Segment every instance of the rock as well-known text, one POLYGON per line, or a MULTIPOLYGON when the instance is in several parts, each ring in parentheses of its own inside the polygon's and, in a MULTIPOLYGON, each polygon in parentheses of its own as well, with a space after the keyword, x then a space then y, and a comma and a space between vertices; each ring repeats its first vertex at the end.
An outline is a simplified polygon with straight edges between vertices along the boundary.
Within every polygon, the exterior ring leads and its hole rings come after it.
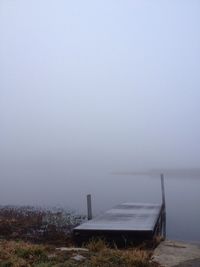
POLYGON ((175 266, 179 267, 200 266, 200 265, 198 265, 200 262, 200 245, 177 241, 173 241, 168 240, 161 242, 157 248, 155 249, 153 257, 153 261, 154 261, 165 267, 171 267, 175 266))
POLYGON ((71 251, 74 252, 74 251, 77 252, 81 251, 84 252, 88 252, 89 250, 85 248, 81 248, 69 247, 60 247, 55 249, 57 250, 71 252, 71 251))
POLYGON ((50 254, 46 256, 49 258, 47 259, 51 260, 55 258, 56 256, 56 254, 50 254))
POLYGON ((87 258, 79 254, 76 255, 70 258, 76 261, 82 261, 86 259, 87 258))

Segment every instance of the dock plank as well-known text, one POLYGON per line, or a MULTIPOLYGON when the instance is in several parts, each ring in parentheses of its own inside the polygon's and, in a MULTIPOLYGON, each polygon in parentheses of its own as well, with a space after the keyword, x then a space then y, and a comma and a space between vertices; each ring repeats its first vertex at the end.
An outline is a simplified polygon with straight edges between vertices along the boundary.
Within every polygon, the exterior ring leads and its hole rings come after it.
POLYGON ((83 231, 150 231, 150 232, 154 231, 157 222, 160 215, 161 210, 162 206, 161 204, 137 203, 124 203, 114 207, 103 214, 95 218, 80 225, 74 229, 76 232, 83 231))

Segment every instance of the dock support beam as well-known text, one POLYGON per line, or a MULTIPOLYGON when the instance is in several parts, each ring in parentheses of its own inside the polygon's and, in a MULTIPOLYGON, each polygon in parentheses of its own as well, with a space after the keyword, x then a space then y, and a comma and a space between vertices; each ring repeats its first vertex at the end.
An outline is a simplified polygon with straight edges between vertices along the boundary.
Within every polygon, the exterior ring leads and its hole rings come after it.
POLYGON ((88 194, 87 197, 87 214, 88 220, 91 220, 92 218, 92 209, 91 198, 91 194, 88 194))
POLYGON ((161 179, 161 183, 162 197, 162 220, 163 236, 165 240, 166 237, 166 210, 165 195, 164 180, 164 174, 162 174, 160 175, 161 179))

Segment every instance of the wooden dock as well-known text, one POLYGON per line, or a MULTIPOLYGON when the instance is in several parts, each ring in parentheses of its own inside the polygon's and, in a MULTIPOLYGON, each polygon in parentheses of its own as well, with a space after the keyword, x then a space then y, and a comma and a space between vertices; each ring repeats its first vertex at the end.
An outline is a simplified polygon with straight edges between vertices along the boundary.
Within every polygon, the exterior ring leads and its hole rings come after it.
POLYGON ((118 205, 99 216, 80 225, 74 229, 74 233, 75 239, 81 242, 89 239, 95 237, 100 236, 113 241, 125 240, 138 241, 151 240, 157 235, 161 233, 162 229, 163 205, 161 204, 137 203, 124 203, 119 205, 118 205))
POLYGON ((92 218, 92 214, 91 195, 87 195, 88 221, 78 226, 74 230, 74 237, 76 242, 80 244, 92 238, 98 237, 102 237, 109 241, 113 243, 126 245, 129 241, 134 242, 142 242, 148 240, 153 240, 157 236, 166 237, 166 210, 165 199, 164 180, 164 176, 162 173, 160 176, 161 180, 162 202, 161 204, 137 203, 123 203, 114 207, 103 214, 93 219, 92 218))

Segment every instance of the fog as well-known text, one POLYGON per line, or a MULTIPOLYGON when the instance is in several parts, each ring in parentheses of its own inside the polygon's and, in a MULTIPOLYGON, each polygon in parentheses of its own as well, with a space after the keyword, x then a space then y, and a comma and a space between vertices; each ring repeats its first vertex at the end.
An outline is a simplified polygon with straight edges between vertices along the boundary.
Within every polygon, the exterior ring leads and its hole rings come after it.
MULTIPOLYGON (((98 213, 113 205, 126 201, 160 201, 160 183, 157 178, 160 170, 197 170, 200 165, 200 107, 199 103, 200 95, 200 27, 200 1, 93 1, 1 0, 0 5, 0 192, 0 204, 62 205, 85 213, 85 196, 89 191, 94 197, 94 212, 98 213), (149 172, 149 170, 159 170, 153 175, 124 175, 130 172, 149 172), (117 172, 126 173, 116 176, 117 172)), ((188 179, 173 180, 178 176, 167 178, 166 185, 172 224, 178 205, 177 196, 184 195, 187 202, 186 208, 200 201, 198 196, 199 180, 190 178, 190 174, 186 171, 188 179)), ((195 176, 200 177, 198 170, 195 176)))

